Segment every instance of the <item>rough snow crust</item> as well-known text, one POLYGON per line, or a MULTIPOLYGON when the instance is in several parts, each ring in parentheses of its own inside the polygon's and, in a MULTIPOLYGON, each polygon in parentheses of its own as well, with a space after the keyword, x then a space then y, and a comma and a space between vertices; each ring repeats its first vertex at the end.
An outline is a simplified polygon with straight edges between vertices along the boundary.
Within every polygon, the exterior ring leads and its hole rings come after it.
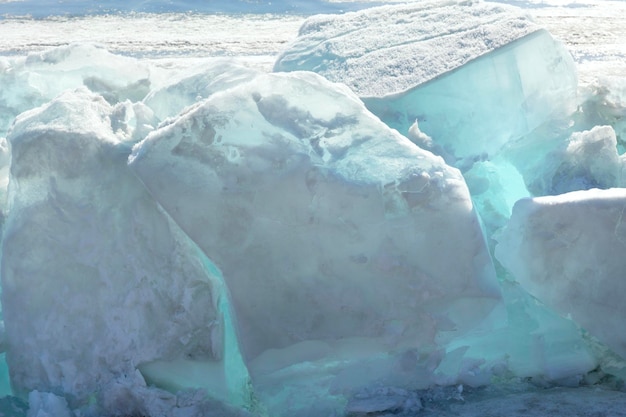
POLYGON ((25 55, 32 52, 39 52, 76 42, 91 42, 103 45, 111 52, 128 55, 154 58, 175 57, 177 66, 186 60, 201 59, 211 56, 244 56, 251 57, 259 55, 271 56, 270 62, 295 35, 304 18, 300 15, 208 14, 168 13, 158 14, 133 14, 57 17, 52 16, 34 21, 26 18, 0 19, 0 52, 4 55, 25 55), (28 29, 30 25, 36 26, 33 30, 28 29))
POLYGON ((0 58, 0 82, 3 87, 0 91, 0 106, 3 110, 0 114, 0 136, 4 136, 16 116, 25 111, 47 103, 58 95, 67 90, 84 86, 101 95, 111 104, 128 99, 134 102, 139 101, 149 92, 154 72, 144 63, 140 63, 136 59, 113 54, 101 46, 84 43, 64 46, 12 59, 0 58))
POLYGON ((332 81, 345 83, 361 97, 381 97, 402 93, 459 67, 478 57, 540 29, 528 16, 519 9, 499 4, 469 1, 425 1, 396 6, 384 6, 336 16, 324 15, 311 17, 301 26, 298 38, 279 57, 274 67, 275 71, 309 70, 319 73, 332 81))

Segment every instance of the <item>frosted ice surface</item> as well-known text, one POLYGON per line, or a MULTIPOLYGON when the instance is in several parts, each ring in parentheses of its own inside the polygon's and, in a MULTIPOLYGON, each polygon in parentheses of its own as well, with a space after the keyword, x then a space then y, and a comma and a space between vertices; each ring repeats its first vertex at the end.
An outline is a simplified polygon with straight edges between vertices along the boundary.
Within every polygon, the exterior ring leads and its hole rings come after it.
MULTIPOLYGON (((111 107, 102 97, 83 89, 65 93, 46 105, 20 115, 8 136, 12 149, 9 209, 2 250, 2 298, 8 345, 7 358, 14 390, 19 394, 34 390, 62 393, 73 399, 72 408, 84 404, 95 392, 104 393, 120 378, 136 374, 136 367, 146 363, 184 359, 213 365, 203 382, 212 395, 230 402, 232 384, 225 376, 223 364, 231 360, 237 346, 224 347, 227 323, 220 303, 225 302, 221 280, 211 270, 211 263, 156 203, 126 165, 132 146, 116 116, 122 107, 133 107, 128 101, 111 107)), ((127 410, 111 409, 102 412, 116 415, 127 410)), ((238 391, 245 382, 236 381, 238 391)), ((233 376, 239 370, 233 365, 233 376)))
POLYGON ((615 131, 616 137, 618 144, 618 151, 621 156, 626 150, 626 80, 622 77, 603 77, 601 81, 598 81, 591 85, 586 87, 581 95, 581 108, 584 122, 588 125, 584 128, 589 129, 596 125, 610 125, 615 131))
POLYGON ((42 105, 64 91, 84 86, 106 98, 111 104, 128 99, 135 102, 143 99, 150 89, 154 70, 147 65, 135 59, 112 54, 98 45, 86 44, 73 44, 56 48, 40 53, 32 53, 25 57, 5 58, 0 56, 0 83, 3 87, 0 92, 0 137, 4 136, 14 118, 24 111, 42 105))
POLYGON ((526 290, 563 315, 569 316, 577 323, 624 357, 626 353, 623 323, 626 312, 623 301, 623 295, 626 290, 623 277, 626 264, 623 254, 626 249, 626 229, 623 218, 626 207, 626 189, 615 189, 578 191, 560 195, 524 199, 515 204, 510 222, 497 239, 496 258, 507 268, 526 290))
POLYGON ((529 185, 529 189, 536 195, 555 195, 573 191, 595 188, 604 189, 621 186, 621 179, 622 161, 618 154, 616 134, 613 128, 609 126, 595 126, 591 130, 572 133, 568 139, 560 143, 557 148, 544 154, 542 158, 536 155, 534 163, 522 168, 529 185))
POLYGON ((4 217, 6 213, 7 193, 9 178, 9 174, 11 155, 8 142, 5 137, 0 137, 0 223, 4 223, 4 217))
MULTIPOLYGON (((89 44, 73 44, 66 46, 54 48, 42 53, 33 53, 25 57, 4 58, 0 57, 0 142, 0 212, 6 214, 6 193, 9 177, 10 151, 5 137, 16 116, 23 112, 44 104, 66 90, 81 87, 86 87, 106 98, 112 104, 128 100, 139 101, 146 95, 154 80, 158 71, 135 59, 112 54, 100 46, 89 44)), ((125 129, 121 134, 129 140, 140 140, 156 125, 157 121, 149 108, 140 104, 115 108, 118 113, 111 116, 119 121, 118 125, 112 126, 114 130, 125 129)))
POLYGON ((150 92, 144 100, 145 104, 153 110, 156 116, 162 120, 176 115, 185 107, 205 98, 218 91, 224 90, 244 81, 251 79, 259 72, 235 63, 231 60, 220 60, 212 62, 205 63, 199 67, 191 69, 171 79, 164 85, 157 89, 150 92))
POLYGON ((275 65, 275 71, 310 70, 319 73, 332 81, 345 83, 361 97, 381 97, 402 93, 463 65, 514 40, 541 29, 527 15, 512 7, 490 3, 466 1, 425 1, 396 6, 384 6, 341 15, 318 15, 307 19, 301 28, 297 39, 279 57, 275 65))
POLYGON ((298 38, 277 60, 274 71, 312 70, 333 81, 346 83, 364 100, 368 108, 390 126, 405 134, 416 119, 422 131, 432 137, 449 163, 459 166, 468 160, 490 157, 509 141, 525 134, 547 121, 568 114, 573 108, 576 91, 576 70, 569 53, 544 30, 518 9, 509 6, 490 3, 449 1, 445 2, 422 2, 399 6, 385 6, 340 16, 311 17, 303 25, 298 38))
POLYGON ((516 283, 507 279, 500 283, 508 317, 507 326, 480 334, 471 335, 452 342, 447 347, 449 353, 435 370, 437 384, 444 386, 461 383, 472 387, 493 385, 495 380, 507 381, 507 376, 513 375, 518 378, 532 378, 535 382, 562 384, 570 380, 578 381, 583 375, 598 367, 598 360, 584 339, 580 328, 573 322, 560 316, 555 312, 539 303, 516 283))
POLYGON ((282 414, 324 411, 333 398, 375 382, 428 385, 433 369, 425 362, 438 360, 431 353, 451 335, 461 335, 480 324, 501 300, 495 275, 466 186, 458 171, 379 122, 348 89, 307 71, 284 74, 263 74, 232 89, 216 93, 151 134, 135 148, 129 164, 164 209, 221 269, 233 302, 242 352, 247 362, 257 392, 271 411, 282 414))
MULTIPOLYGON (((535 132, 509 146, 494 162, 506 161, 517 170, 523 179, 523 183, 527 189, 527 196, 535 196, 556 195, 573 191, 586 190, 594 188, 606 189, 616 187, 623 187, 625 183, 624 168, 626 164, 626 155, 619 155, 620 145, 613 127, 596 125, 588 130, 576 131, 587 126, 586 118, 595 117, 592 112, 588 114, 583 113, 574 115, 575 123, 573 127, 554 127, 535 132)), ((472 178, 472 173, 477 170, 473 169, 465 173, 468 183, 475 183, 481 185, 482 177, 479 182, 472 178)), ((510 193, 512 183, 503 193, 510 193)))

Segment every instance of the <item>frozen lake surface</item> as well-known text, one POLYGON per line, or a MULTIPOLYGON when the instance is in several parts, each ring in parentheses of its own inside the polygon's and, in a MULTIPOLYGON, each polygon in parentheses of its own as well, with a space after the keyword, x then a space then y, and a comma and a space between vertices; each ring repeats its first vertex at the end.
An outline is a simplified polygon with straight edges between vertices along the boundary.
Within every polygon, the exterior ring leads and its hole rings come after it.
MULTIPOLYGON (((258 62, 263 66, 270 67, 275 57, 296 35, 300 26, 307 16, 295 13, 285 14, 270 13, 253 14, 145 13, 78 16, 74 17, 58 16, 38 19, 22 18, 7 18, 0 21, 0 55, 21 55, 75 42, 92 42, 102 44, 112 52, 143 58, 160 59, 162 65, 183 65, 202 59, 221 56, 243 57, 258 62)), ((534 0, 510 3, 523 7, 555 36, 566 44, 578 64, 581 81, 585 83, 602 76, 623 76, 626 72, 626 2, 609 0, 568 2, 534 0)))

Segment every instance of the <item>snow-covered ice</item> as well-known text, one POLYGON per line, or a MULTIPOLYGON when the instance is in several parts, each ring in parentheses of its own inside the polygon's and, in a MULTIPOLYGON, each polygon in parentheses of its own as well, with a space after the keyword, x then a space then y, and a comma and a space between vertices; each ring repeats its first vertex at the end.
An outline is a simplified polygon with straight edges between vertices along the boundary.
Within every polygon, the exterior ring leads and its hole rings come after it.
POLYGON ((295 41, 278 57, 274 71, 308 70, 316 72, 333 81, 346 83, 359 97, 381 97, 402 93, 466 64, 472 60, 540 29, 528 16, 519 9, 490 3, 454 1, 427 1, 395 6, 383 6, 340 15, 324 15, 311 17, 304 22, 295 41))
MULTIPOLYGON (((206 388, 219 398, 231 400, 223 364, 232 365, 237 345, 225 348, 228 320, 224 313, 225 289, 210 262, 154 201, 125 164, 133 143, 122 134, 128 127, 121 116, 132 111, 133 104, 126 102, 112 107, 99 95, 81 89, 75 92, 66 92, 47 104, 19 116, 8 137, 12 150, 9 208, 2 248, 2 282, 3 312, 8 339, 7 356, 13 388, 17 394, 37 390, 72 394, 73 406, 83 406, 95 392, 103 392, 118 379, 136 373, 136 367, 159 360, 190 359, 211 364, 206 369, 206 388)), ((123 410, 103 410, 112 414, 123 410)))
POLYGON ((574 109, 577 83, 574 63, 567 51, 520 9, 491 3, 455 1, 447 2, 428 1, 399 6, 385 6, 337 16, 311 17, 302 25, 298 38, 278 57, 274 71, 310 70, 321 74, 333 81, 346 83, 363 99, 368 108, 390 126, 405 134, 416 120, 421 130, 432 138, 437 147, 431 149, 444 156, 449 163, 460 167, 470 161, 493 156, 503 145, 528 133, 542 124, 567 115, 574 109))
POLYGON ((364 9, 378 2, 173 2, 111 1, 96 10, 90 2, 0 1, 0 203, 4 230, 2 268, 4 329, 0 348, 7 351, 15 397, 0 398, 0 412, 23 416, 91 416, 116 415, 183 416, 319 415, 321 410, 352 415, 623 415, 625 369, 621 315, 621 226, 626 116, 626 3, 607 0, 542 0, 486 2, 428 1, 324 17, 310 14, 364 9), (278 67, 290 55, 290 69, 313 69, 330 78, 340 73, 347 88, 305 73, 268 74, 281 52, 278 67), (423 112, 396 100, 419 91, 430 92, 419 104, 423 112), (361 99, 390 126, 370 115, 361 99), (207 14, 203 7, 217 8, 223 13, 207 14))

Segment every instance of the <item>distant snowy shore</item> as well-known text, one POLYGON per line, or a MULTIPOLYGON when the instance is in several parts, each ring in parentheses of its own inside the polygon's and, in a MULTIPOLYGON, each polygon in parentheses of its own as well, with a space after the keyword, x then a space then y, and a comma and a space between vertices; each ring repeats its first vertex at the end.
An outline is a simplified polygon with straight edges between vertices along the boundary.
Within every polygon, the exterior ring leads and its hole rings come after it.
MULTIPOLYGON (((241 6, 232 13, 211 14, 192 12, 180 12, 171 9, 163 13, 141 12, 71 16, 53 14, 54 8, 46 9, 45 3, 40 9, 42 19, 19 17, 25 13, 18 13, 20 7, 32 8, 32 2, 15 1, 10 3, 0 3, 0 24, 0 55, 23 55, 74 42, 94 42, 102 45, 112 52, 136 57, 165 59, 176 58, 190 61, 218 56, 252 57, 268 66, 282 49, 296 37, 299 28, 310 12, 279 13, 279 7, 262 13, 250 14, 248 9, 241 6)), ((581 84, 587 84, 596 78, 626 74, 626 2, 605 0, 566 2, 558 0, 511 1, 506 2, 523 8, 558 39, 564 42, 578 64, 581 84)), ((322 7, 321 12, 331 11, 322 7)))

